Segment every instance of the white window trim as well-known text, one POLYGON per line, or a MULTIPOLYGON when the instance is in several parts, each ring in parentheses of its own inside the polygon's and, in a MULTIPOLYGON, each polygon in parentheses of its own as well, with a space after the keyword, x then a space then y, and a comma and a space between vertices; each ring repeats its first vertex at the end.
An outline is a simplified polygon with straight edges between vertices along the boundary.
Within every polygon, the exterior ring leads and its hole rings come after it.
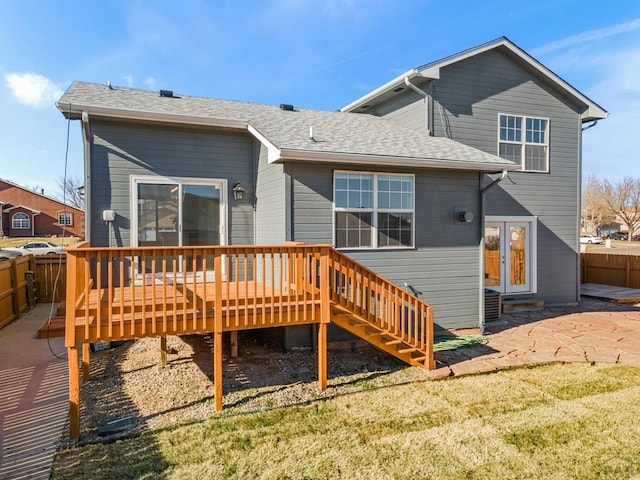
POLYGON ((521 171, 533 173, 549 173, 550 169, 550 147, 549 145, 550 119, 546 117, 534 116, 522 114, 508 113, 500 112, 502 113, 498 113, 497 132, 497 156, 500 156, 500 144, 520 145, 520 161, 521 171), (500 140, 500 118, 503 116, 518 117, 522 118, 521 136, 522 140, 519 142, 504 140, 500 140), (546 170, 529 170, 525 169, 525 150, 526 146, 546 146, 546 170), (545 133, 545 144, 540 143, 526 142, 526 119, 539 120, 545 120, 547 123, 547 127, 545 133))
POLYGON ((228 245, 228 203, 227 199, 228 183, 226 179, 207 178, 177 177, 154 176, 142 175, 130 175, 130 216, 131 230, 130 245, 137 248, 138 244, 137 232, 138 230, 137 205, 137 188, 138 184, 172 184, 179 185, 183 183, 206 185, 217 183, 221 183, 221 202, 222 216, 224 222, 220 246, 228 245))
POLYGON ((415 249, 416 215, 415 209, 416 187, 415 174, 409 173, 404 173, 377 171, 339 170, 333 170, 332 201, 332 244, 338 250, 408 250, 415 249), (356 210, 336 207, 335 202, 336 180, 336 174, 350 174, 373 175, 373 208, 364 208, 356 210), (336 247, 336 212, 351 212, 349 211, 368 212, 372 212, 372 247, 336 247), (378 209, 378 186, 377 177, 382 175, 411 177, 413 181, 413 185, 412 204, 411 209, 378 209), (378 246, 378 228, 377 230, 378 213, 411 213, 413 217, 412 220, 411 245, 407 246, 403 245, 389 246, 378 246))
POLYGON ((29 230, 31 227, 32 220, 29 216, 29 215, 24 212, 16 212, 12 217, 12 219, 11 228, 15 230, 29 230), (16 216, 18 216, 19 215, 24 215, 27 217, 27 221, 28 223, 26 227, 21 226, 17 227, 15 226, 16 216))
MULTIPOLYGON (((517 292, 505 294, 509 296, 514 295, 520 295, 533 294, 537 293, 537 232, 538 216, 499 216, 485 215, 485 224, 488 222, 513 222, 530 223, 530 241, 529 245, 530 257, 530 277, 531 290, 524 292, 517 292)), ((484 255, 484 250, 481 254, 484 255)))
POLYGON ((58 218, 58 225, 63 226, 69 227, 73 226, 73 214, 70 212, 61 212, 57 214, 58 218), (61 216, 68 216, 69 220, 69 223, 60 222, 61 216))

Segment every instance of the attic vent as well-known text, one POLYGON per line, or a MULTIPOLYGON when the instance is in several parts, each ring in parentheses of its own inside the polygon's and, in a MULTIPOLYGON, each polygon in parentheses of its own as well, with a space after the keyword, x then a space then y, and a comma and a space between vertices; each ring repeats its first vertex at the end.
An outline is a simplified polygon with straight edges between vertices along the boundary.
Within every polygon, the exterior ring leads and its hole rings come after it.
POLYGON ((161 97, 166 97, 171 98, 175 95, 173 95, 173 91, 169 90, 160 90, 160 92, 159 92, 161 97))
POLYGON ((404 89, 404 87, 398 87, 394 89, 393 92, 398 92, 404 89))
POLYGON ((294 106, 290 104, 280 104, 279 108, 282 110, 287 111, 294 111, 294 106))

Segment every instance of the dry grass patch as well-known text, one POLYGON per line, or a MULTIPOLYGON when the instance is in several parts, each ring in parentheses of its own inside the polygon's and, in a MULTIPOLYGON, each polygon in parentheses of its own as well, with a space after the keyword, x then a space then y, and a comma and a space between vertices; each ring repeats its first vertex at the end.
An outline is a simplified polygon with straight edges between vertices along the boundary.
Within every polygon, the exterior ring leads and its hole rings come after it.
MULTIPOLYGON (((384 387, 383 376, 375 377, 370 388, 343 392, 335 397, 330 395, 290 406, 245 414, 233 408, 200 422, 181 423, 150 430, 132 439, 69 449, 57 454, 53 479, 91 478, 234 479, 256 478, 263 479, 369 479, 428 478, 468 479, 499 478, 574 478, 578 479, 629 478, 640 474, 640 428, 637 401, 640 390, 640 369, 622 366, 562 365, 555 365, 438 381, 419 380, 384 387)), ((413 376, 410 369, 389 373, 389 377, 413 376)))

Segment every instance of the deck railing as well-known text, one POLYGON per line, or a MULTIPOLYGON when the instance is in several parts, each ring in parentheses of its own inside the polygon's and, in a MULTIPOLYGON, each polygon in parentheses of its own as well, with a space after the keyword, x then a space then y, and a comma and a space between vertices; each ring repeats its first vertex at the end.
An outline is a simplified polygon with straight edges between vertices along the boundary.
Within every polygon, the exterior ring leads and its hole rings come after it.
POLYGON ((433 310, 430 305, 337 251, 333 250, 330 253, 329 274, 331 299, 391 336, 421 351, 426 352, 429 359, 433 358, 433 310))
POLYGON ((276 246, 167 247, 93 248, 83 243, 68 249, 67 320, 67 347, 81 343, 156 335, 236 330, 292 324, 318 323, 322 299, 319 285, 321 257, 328 257, 329 247, 292 244, 276 246))

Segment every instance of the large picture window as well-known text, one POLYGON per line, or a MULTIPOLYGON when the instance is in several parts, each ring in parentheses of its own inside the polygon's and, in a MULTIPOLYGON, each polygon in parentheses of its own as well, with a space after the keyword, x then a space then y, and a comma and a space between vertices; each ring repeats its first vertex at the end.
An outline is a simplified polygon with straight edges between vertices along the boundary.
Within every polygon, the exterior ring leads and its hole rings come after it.
POLYGON ((347 172, 336 172, 334 178, 334 199, 335 221, 334 243, 337 248, 385 248, 412 247, 414 235, 413 223, 414 213, 414 175, 347 172))
POLYGON ((522 165, 522 170, 537 172, 549 172, 548 155, 548 129, 549 123, 548 119, 532 117, 499 114, 499 142, 498 153, 500 157, 522 165))
POLYGON ((29 215, 23 212, 19 212, 12 216, 12 229, 30 229, 30 220, 29 215))

